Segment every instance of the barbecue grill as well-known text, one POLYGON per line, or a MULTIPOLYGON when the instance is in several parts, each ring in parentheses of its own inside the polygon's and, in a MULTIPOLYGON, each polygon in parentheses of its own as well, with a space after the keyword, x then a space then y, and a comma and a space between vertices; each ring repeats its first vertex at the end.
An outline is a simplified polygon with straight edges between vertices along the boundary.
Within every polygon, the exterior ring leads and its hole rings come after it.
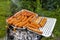
POLYGON ((50 18, 46 17, 47 19, 47 21, 45 25, 44 26, 44 27, 38 29, 43 31, 42 35, 41 33, 40 35, 35 32, 32 31, 28 29, 23 27, 24 28, 16 28, 15 26, 11 25, 8 24, 7 33, 7 40, 41 40, 42 37, 45 36, 43 37, 47 37, 51 36, 52 33, 56 22, 56 19, 54 18, 50 18), (14 30, 15 28, 15 32, 14 30))

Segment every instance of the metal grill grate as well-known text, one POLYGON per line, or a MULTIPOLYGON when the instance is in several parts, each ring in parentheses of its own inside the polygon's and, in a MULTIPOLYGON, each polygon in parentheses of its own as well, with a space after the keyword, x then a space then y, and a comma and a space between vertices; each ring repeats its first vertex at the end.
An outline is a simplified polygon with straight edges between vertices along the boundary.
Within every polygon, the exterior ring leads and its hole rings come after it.
POLYGON ((56 19, 52 18, 47 18, 47 21, 44 27, 39 29, 43 31, 43 34, 42 35, 46 37, 52 36, 51 35, 53 30, 56 22, 56 19))

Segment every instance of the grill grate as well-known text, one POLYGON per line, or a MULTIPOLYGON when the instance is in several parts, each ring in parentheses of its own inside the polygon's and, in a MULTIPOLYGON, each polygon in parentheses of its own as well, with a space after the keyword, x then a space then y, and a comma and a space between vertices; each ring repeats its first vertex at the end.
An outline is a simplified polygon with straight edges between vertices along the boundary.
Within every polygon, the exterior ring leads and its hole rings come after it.
POLYGON ((51 35, 53 30, 56 22, 56 19, 54 18, 47 18, 47 21, 44 27, 39 29, 43 31, 43 34, 42 35, 46 37, 52 36, 51 35))

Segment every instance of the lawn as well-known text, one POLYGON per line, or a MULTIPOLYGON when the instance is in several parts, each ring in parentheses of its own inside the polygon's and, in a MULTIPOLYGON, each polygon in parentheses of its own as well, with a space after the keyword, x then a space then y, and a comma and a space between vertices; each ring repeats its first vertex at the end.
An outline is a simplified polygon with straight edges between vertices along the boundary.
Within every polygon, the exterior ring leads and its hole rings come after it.
POLYGON ((6 29, 5 25, 6 27, 6 22, 5 21, 8 15, 9 16, 10 15, 9 8, 9 1, 7 0, 6 1, 2 0, 0 2, 0 38, 4 36, 5 34, 6 36, 6 29))
MULTIPOLYGON (((6 34, 6 22, 5 21, 8 16, 11 15, 9 8, 10 10, 10 1, 8 0, 4 1, 6 0, 0 0, 0 38, 5 36, 6 34)), ((46 38, 44 36, 42 40, 57 40, 55 39, 60 38, 60 8, 59 8, 55 10, 51 11, 43 10, 41 7, 39 15, 45 16, 48 17, 56 18, 57 19, 57 23, 56 24, 53 32, 54 36, 55 37, 52 37, 46 38)))

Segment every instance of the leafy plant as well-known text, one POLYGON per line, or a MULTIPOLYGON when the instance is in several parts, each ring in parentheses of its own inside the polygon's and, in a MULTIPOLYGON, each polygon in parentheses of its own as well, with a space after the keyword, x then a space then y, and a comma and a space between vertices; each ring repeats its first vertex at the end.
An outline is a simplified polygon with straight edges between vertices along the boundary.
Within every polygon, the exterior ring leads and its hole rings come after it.
POLYGON ((52 10, 57 9, 57 3, 56 5, 57 1, 56 3, 57 0, 41 0, 42 8, 49 10, 52 10))

